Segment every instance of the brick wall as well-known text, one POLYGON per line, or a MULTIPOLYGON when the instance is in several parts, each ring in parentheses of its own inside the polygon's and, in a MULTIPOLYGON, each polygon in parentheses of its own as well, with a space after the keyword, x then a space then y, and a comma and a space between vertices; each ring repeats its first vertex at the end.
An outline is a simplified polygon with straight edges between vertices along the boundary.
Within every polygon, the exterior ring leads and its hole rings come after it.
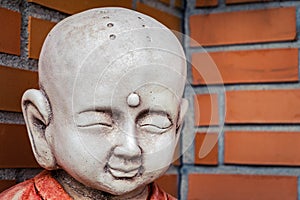
POLYGON ((1 19, 0 45, 0 191, 33 176, 41 170, 33 158, 20 108, 20 97, 27 88, 37 88, 37 61, 43 40, 51 28, 59 21, 70 15, 89 8, 105 6, 120 6, 140 11, 157 19, 172 29, 186 34, 186 37, 181 37, 189 60, 188 79, 185 95, 190 104, 185 123, 180 148, 183 155, 158 182, 169 192, 180 199, 227 200, 264 200, 269 199, 300 200, 299 190, 300 162, 300 100, 298 36, 300 20, 300 1, 242 0, 189 0, 184 2, 179 0, 124 0, 120 1, 110 0, 97 1, 87 0, 53 1, 39 0, 2 0, 0 4, 0 15, 1 19))
POLYGON ((226 200, 254 200, 276 199, 295 200, 300 199, 299 193, 300 159, 300 100, 298 36, 300 20, 299 15, 300 1, 230 0, 207 1, 203 0, 187 1, 185 12, 184 25, 187 36, 184 42, 187 54, 190 60, 189 73, 189 83, 185 94, 193 108, 189 110, 187 122, 183 132, 187 133, 182 141, 184 154, 181 172, 181 199, 226 200))

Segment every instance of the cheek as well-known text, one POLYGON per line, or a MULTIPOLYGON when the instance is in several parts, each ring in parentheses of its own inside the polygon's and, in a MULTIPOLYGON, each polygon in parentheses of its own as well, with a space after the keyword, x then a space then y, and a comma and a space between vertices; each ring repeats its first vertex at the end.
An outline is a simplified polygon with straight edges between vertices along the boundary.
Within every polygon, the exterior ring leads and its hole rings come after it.
POLYGON ((80 142, 80 145, 86 150, 89 155, 93 157, 98 159, 102 159, 108 155, 114 145, 113 142, 112 138, 104 136, 106 135, 104 134, 89 132, 87 132, 81 131, 78 137, 80 142))
POLYGON ((151 138, 144 138, 140 143, 140 145, 143 151, 144 166, 147 172, 148 171, 152 171, 161 170, 169 166, 172 161, 174 152, 176 145, 176 140, 174 132, 171 131, 151 138))
POLYGON ((111 142, 110 142, 100 134, 89 131, 83 131, 76 128, 67 128, 63 129, 55 130, 58 131, 55 135, 54 147, 56 156, 59 161, 61 165, 82 165, 82 163, 89 163, 93 165, 99 165, 99 163, 103 163, 111 148, 111 142))

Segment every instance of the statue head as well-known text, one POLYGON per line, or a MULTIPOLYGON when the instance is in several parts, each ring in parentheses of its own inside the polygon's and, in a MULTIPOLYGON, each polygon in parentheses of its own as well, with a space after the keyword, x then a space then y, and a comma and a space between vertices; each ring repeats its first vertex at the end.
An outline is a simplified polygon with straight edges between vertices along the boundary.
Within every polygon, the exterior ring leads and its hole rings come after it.
POLYGON ((49 170, 62 169, 81 183, 89 187, 116 195, 125 194, 153 181, 165 172, 172 161, 174 151, 180 134, 180 130, 187 107, 187 101, 182 98, 186 76, 186 62, 183 50, 180 43, 171 31, 157 21, 150 17, 134 11, 122 8, 99 8, 86 11, 67 18, 58 23, 49 33, 42 48, 39 60, 39 80, 40 90, 30 89, 23 94, 22 107, 33 151, 37 161, 43 167, 49 170))

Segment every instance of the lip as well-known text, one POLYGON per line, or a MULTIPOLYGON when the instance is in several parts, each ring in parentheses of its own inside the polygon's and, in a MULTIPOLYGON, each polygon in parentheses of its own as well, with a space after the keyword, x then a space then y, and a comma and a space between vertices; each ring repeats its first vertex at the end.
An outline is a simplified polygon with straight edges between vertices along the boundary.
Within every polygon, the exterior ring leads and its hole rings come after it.
POLYGON ((120 178, 132 178, 136 176, 138 174, 139 170, 140 167, 135 168, 131 169, 115 168, 108 165, 108 169, 111 174, 115 177, 120 178))

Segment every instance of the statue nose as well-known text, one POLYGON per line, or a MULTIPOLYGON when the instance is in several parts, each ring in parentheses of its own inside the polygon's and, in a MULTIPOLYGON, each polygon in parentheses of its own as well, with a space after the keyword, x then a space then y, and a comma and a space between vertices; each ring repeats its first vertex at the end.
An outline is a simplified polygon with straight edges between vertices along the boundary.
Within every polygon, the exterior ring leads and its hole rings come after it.
POLYGON ((113 153, 117 156, 120 157, 122 157, 126 159, 132 159, 137 158, 141 156, 142 151, 138 143, 138 139, 136 134, 136 130, 135 127, 130 127, 121 133, 120 134, 119 141, 119 145, 116 146, 113 153))

